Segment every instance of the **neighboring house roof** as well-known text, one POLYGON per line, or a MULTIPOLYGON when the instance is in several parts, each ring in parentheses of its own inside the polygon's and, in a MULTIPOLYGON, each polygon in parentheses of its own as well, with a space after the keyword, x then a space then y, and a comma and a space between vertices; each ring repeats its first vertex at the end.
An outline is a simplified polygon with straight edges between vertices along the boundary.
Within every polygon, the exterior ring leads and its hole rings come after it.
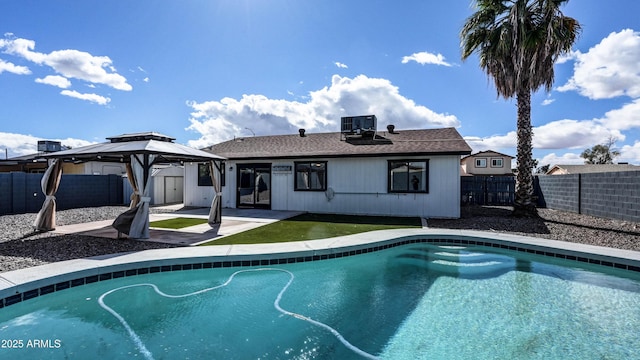
POLYGON ((516 157, 504 154, 495 151, 489 150, 485 150, 487 151, 481 151, 477 153, 466 156, 461 159, 461 161, 465 160, 465 159, 470 157, 487 156, 498 156, 507 157, 512 159, 516 157))
POLYGON ((584 165, 555 165, 546 173, 547 175, 560 174, 571 174, 592 173, 609 172, 632 171, 640 171, 640 166, 631 165, 627 164, 586 164, 584 165))
POLYGON ((24 172, 30 172, 43 170, 47 168, 47 163, 46 159, 37 159, 43 153, 38 153, 36 154, 24 155, 10 158, 8 159, 0 159, 0 172, 11 172, 15 171, 24 172))
POLYGON ((465 155, 471 153, 471 148, 454 128, 443 128, 441 129, 411 130, 388 132, 377 135, 373 138, 343 138, 339 132, 325 133, 308 133, 303 136, 296 134, 237 138, 202 149, 229 159, 262 159, 316 157, 339 157, 352 156, 363 157, 393 155, 413 156, 418 155, 465 155))
POLYGON ((36 154, 31 154, 13 157, 5 160, 4 161, 22 162, 31 162, 39 160, 44 161, 44 160, 37 158, 43 153, 34 153, 36 154))
POLYGON ((46 159, 41 158, 44 153, 36 153, 32 154, 17 156, 6 159, 0 159, 0 164, 5 164, 7 165, 16 164, 33 163, 40 162, 44 163, 46 168, 46 159))

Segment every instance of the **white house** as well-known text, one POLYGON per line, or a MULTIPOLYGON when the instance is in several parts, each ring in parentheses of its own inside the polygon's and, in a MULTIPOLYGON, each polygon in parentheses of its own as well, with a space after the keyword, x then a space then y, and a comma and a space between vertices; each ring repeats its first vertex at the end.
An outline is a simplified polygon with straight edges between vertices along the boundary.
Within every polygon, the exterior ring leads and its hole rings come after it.
MULTIPOLYGON (((389 126, 389 131, 370 134, 347 136, 342 132, 305 134, 303 129, 299 134, 237 138, 203 149, 226 159, 222 171, 222 206, 229 208, 259 208, 326 213, 427 217, 438 218, 457 218, 460 214, 460 156, 471 154, 471 148, 454 128, 395 131, 389 126)), ((185 175, 184 206, 210 206, 213 195, 208 167, 204 164, 185 163, 185 175)))

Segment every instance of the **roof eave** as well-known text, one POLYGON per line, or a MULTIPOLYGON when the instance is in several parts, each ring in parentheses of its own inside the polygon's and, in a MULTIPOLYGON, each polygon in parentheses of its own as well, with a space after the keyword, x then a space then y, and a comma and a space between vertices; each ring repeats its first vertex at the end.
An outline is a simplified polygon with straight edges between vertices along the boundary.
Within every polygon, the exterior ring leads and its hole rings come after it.
POLYGON ((377 153, 373 154, 369 153, 357 154, 330 154, 332 153, 323 154, 319 153, 307 154, 278 155, 272 156, 240 156, 226 155, 227 160, 257 160, 280 159, 284 160, 287 159, 298 159, 303 158, 307 159, 312 158, 361 158, 384 157, 397 157, 401 156, 404 157, 409 156, 413 157, 428 156, 447 156, 454 155, 458 156, 470 154, 470 151, 446 151, 444 152, 406 152, 384 153, 377 153))

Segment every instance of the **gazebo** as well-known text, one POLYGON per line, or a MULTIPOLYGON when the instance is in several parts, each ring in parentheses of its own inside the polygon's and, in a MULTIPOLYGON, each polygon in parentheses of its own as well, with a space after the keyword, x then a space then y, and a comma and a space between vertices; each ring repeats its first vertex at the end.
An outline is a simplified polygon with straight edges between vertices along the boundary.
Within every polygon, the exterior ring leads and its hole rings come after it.
POLYGON ((62 175, 62 161, 72 161, 78 163, 91 161, 124 163, 129 181, 135 191, 132 195, 129 209, 117 217, 112 226, 120 232, 127 234, 130 238, 149 239, 149 207, 150 197, 149 193, 151 169, 154 165, 161 164, 192 162, 205 162, 209 164, 214 190, 214 194, 209 215, 209 223, 213 228, 221 223, 221 191, 220 187, 221 165, 224 158, 207 152, 182 145, 173 142, 174 138, 154 132, 125 134, 107 138, 107 142, 46 154, 42 157, 52 160, 41 181, 42 189, 46 197, 42 207, 35 220, 34 226, 37 231, 49 231, 55 229, 55 195, 62 175))

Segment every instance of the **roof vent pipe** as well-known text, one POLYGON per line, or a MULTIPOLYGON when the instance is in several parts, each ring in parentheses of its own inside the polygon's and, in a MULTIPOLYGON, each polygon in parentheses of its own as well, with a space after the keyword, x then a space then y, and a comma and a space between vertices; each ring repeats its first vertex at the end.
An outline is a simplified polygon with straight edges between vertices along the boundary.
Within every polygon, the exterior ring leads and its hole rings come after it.
POLYGON ((389 133, 393 134, 394 132, 395 126, 393 124, 389 124, 388 126, 387 124, 387 129, 389 133))
POLYGON ((300 137, 305 137, 305 129, 299 129, 299 133, 300 137))

